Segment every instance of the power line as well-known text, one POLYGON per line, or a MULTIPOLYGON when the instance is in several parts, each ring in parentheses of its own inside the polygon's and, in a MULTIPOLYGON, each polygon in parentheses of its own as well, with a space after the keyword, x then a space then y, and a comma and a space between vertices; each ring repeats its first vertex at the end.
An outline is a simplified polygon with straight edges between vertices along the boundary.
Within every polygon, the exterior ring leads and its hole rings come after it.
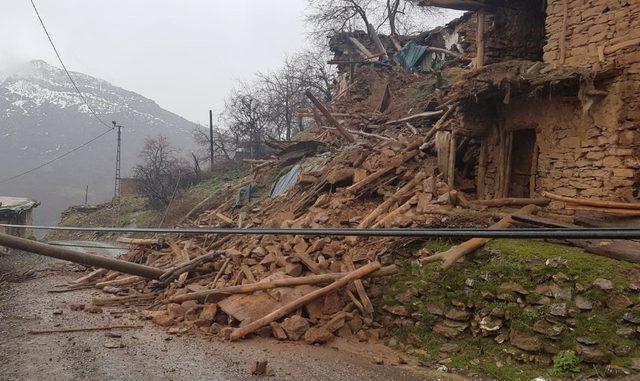
POLYGON ((196 235, 210 234, 233 235, 286 235, 347 237, 351 236, 370 237, 402 237, 425 238, 494 238, 517 239, 541 239, 545 238, 568 239, 584 239, 588 240, 603 239, 640 239, 640 229, 580 228, 552 228, 530 229, 455 229, 443 228, 439 229, 399 228, 372 229, 366 228, 331 228, 309 229, 287 228, 226 228, 206 227, 184 228, 134 228, 39 226, 28 225, 0 224, 0 227, 17 228, 38 230, 101 232, 138 233, 173 234, 196 235))
POLYGON ((111 127, 109 130, 105 131, 80 145, 73 148, 54 158, 35 167, 10 177, 0 180, 0 184, 5 183, 23 176, 33 172, 65 157, 76 151, 81 149, 95 141, 111 132, 115 128, 111 127))
POLYGON ((31 4, 40 23, 60 63, 73 86, 81 98, 83 102, 88 108, 93 116, 103 125, 110 129, 112 129, 110 125, 102 120, 97 114, 87 101, 87 100, 80 90, 76 83, 70 74, 59 53, 54 43, 34 2, 34 0, 30 0, 31 4))

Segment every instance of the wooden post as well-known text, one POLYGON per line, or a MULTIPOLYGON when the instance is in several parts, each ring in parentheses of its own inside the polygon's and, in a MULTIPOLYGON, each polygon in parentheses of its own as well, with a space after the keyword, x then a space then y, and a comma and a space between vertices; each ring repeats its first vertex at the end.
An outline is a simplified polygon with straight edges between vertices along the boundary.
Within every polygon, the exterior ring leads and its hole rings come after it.
POLYGON ((481 143, 480 151, 478 161, 478 168, 476 182, 477 180, 476 191, 477 195, 476 196, 478 200, 484 200, 486 197, 486 183, 485 179, 487 170, 487 150, 488 146, 486 137, 483 137, 481 143))
POLYGON ((455 186, 455 170, 457 147, 457 135, 452 131, 450 138, 450 143, 448 163, 447 173, 448 185, 451 191, 455 186))
POLYGON ((482 68, 485 64, 485 30, 486 14, 484 9, 480 9, 476 12, 477 20, 477 30, 476 43, 477 47, 476 62, 476 69, 482 68))
POLYGON ((385 48, 381 41, 377 32, 373 26, 374 25, 368 24, 367 27, 369 35, 373 41, 382 57, 385 61, 389 61, 389 57, 385 48))
POLYGON ((340 135, 344 137, 347 141, 351 143, 355 142, 355 139, 344 127, 313 94, 308 90, 304 93, 311 101, 315 106, 324 116, 331 125, 337 129, 340 135))

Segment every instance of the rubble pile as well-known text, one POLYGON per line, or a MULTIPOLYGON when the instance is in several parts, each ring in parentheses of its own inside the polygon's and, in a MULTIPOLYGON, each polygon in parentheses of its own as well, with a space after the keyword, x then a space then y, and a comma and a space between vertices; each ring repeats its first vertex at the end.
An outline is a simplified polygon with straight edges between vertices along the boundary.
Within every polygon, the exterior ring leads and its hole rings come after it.
MULTIPOLYGON (((552 201, 548 198, 513 198, 478 200, 473 187, 465 186, 465 171, 476 175, 478 168, 464 166, 465 158, 479 155, 474 139, 464 139, 452 151, 438 142, 441 134, 465 124, 465 108, 476 95, 493 91, 501 95, 508 86, 514 94, 567 79, 580 81, 585 72, 578 70, 554 70, 530 61, 508 61, 476 72, 461 68, 448 68, 442 73, 417 75, 389 68, 362 68, 359 79, 343 94, 338 96, 324 117, 315 116, 316 125, 297 135, 294 142, 272 142, 280 151, 269 159, 251 161, 253 172, 209 197, 201 205, 218 205, 206 211, 197 207, 185 216, 183 226, 306 228, 485 227, 505 228, 515 223, 511 215, 547 215, 544 208, 552 201), (384 93, 392 93, 393 103, 384 112, 371 106, 383 102, 384 93), (345 141, 352 135, 354 143, 345 141)), ((412 241, 398 238, 208 235, 192 237, 165 238, 166 245, 156 240, 139 240, 126 259, 162 269, 173 275, 159 282, 107 271, 84 281, 120 297, 94 300, 97 304, 144 305, 143 316, 175 333, 194 330, 228 339, 238 339, 254 333, 283 340, 303 340, 310 344, 324 343, 336 336, 355 336, 362 341, 383 337, 385 329, 368 295, 372 279, 394 275, 401 260, 397 253, 412 241), (353 283, 337 287, 341 279, 356 274, 353 283)), ((470 328, 475 306, 461 306, 432 329, 451 339, 470 328)), ((442 260, 446 269, 488 240, 469 248, 463 245, 442 253, 418 252, 420 264, 442 260)), ((473 329, 501 332, 502 318, 476 311, 479 319, 473 329)), ((384 311, 403 315, 394 309, 384 311)))

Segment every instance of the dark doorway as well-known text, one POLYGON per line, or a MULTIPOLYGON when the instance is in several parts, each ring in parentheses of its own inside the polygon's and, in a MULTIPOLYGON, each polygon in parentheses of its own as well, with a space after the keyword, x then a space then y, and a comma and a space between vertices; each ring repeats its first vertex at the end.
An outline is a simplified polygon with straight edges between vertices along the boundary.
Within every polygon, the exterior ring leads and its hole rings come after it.
POLYGON ((510 164, 510 180, 508 186, 509 191, 508 193, 509 197, 530 197, 532 191, 535 171, 534 166, 536 151, 536 133, 535 129, 514 130, 512 133, 511 157, 510 164))

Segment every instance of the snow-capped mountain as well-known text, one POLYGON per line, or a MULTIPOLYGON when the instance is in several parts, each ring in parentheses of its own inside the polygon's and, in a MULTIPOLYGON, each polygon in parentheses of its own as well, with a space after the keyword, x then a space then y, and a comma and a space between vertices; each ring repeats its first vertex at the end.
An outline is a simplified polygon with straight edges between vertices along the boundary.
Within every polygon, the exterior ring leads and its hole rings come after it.
MULTIPOLYGON (((43 163, 96 136, 108 128, 98 122, 75 89, 63 70, 39 60, 29 62, 10 72, 0 73, 0 180, 43 163)), ((90 189, 90 201, 97 202, 107 200, 113 195, 116 141, 116 136, 113 131, 87 147, 33 173, 10 182, 0 184, 0 195, 33 197, 41 201, 42 205, 36 212, 36 217, 40 222, 55 223, 60 212, 70 205, 82 202, 86 184, 90 189)), ((160 107, 153 101, 133 92, 115 86, 103 80, 72 71, 71 75, 91 108, 109 125, 114 121, 123 126, 122 169, 125 177, 137 163, 137 156, 146 138, 163 135, 186 155, 195 149, 191 133, 197 125, 160 107)))

